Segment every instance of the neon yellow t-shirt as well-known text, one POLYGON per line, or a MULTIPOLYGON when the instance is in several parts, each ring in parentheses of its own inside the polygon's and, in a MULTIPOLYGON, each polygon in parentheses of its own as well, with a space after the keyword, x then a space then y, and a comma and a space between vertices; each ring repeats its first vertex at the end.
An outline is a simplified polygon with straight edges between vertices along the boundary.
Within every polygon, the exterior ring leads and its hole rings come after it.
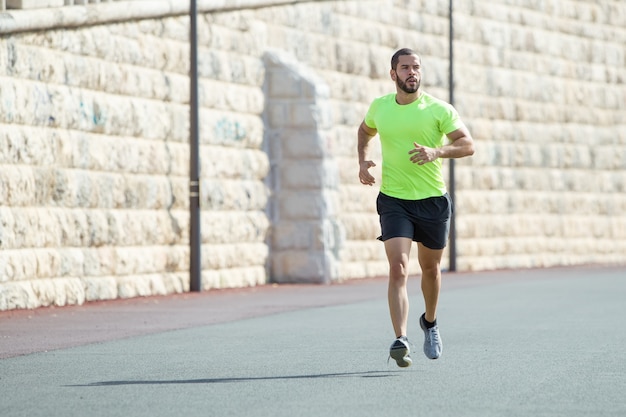
POLYGON ((447 139, 445 135, 464 126, 455 109, 449 104, 426 93, 422 92, 418 100, 407 105, 399 105, 395 100, 395 93, 379 97, 372 102, 364 120, 366 125, 377 130, 381 141, 382 159, 382 179, 380 191, 388 196, 408 200, 416 200, 445 195, 446 191, 441 159, 421 165, 411 162, 408 152, 414 148, 413 142, 432 148, 442 147, 447 139))

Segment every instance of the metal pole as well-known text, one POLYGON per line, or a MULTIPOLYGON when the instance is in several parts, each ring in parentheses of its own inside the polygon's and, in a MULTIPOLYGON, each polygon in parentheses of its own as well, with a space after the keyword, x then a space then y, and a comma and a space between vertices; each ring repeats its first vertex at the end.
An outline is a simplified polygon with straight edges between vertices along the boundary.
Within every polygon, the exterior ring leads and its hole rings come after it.
MULTIPOLYGON (((454 33, 453 30, 453 0, 449 0, 449 101, 451 105, 454 105, 454 77, 453 40, 454 33)), ((456 259, 457 261, 456 228, 456 216, 453 211, 451 219, 449 242, 449 271, 453 272, 457 270, 456 259)), ((453 205, 455 201, 455 159, 449 159, 449 192, 453 205)))
POLYGON ((201 272, 202 274, 201 249, 200 199, 199 172, 199 118, 198 101, 197 28, 197 7, 196 0, 191 0, 190 7, 190 145, 190 182, 189 186, 190 206, 190 291, 197 292, 202 291, 201 272))

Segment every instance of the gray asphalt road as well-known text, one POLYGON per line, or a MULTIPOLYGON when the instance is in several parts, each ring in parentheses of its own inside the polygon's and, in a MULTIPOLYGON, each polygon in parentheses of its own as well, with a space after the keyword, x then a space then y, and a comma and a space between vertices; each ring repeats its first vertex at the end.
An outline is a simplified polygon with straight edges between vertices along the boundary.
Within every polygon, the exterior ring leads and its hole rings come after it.
MULTIPOLYGON (((626 416, 626 268, 565 268, 446 276, 438 314, 445 351, 439 361, 426 360, 421 351, 423 336, 417 324, 422 305, 417 278, 410 281, 413 325, 408 336, 414 345, 414 366, 404 370, 387 361, 388 347, 393 338, 385 300, 384 281, 344 286, 294 287, 235 299, 237 303, 222 303, 222 319, 183 320, 185 300, 181 298, 177 323, 167 327, 112 332, 108 340, 87 340, 74 336, 76 347, 53 344, 47 352, 40 332, 38 352, 0 359, 0 416, 341 416, 568 416, 626 416), (286 297, 300 301, 277 308, 286 297), (226 314, 230 310, 250 314, 226 314), (257 309, 249 308, 256 298, 257 309)), ((12 331, 11 321, 20 323, 24 335, 29 325, 38 330, 47 317, 41 312, 27 320, 18 314, 0 316, 0 334, 12 331)), ((120 318, 115 309, 134 312, 127 303, 112 303, 99 307, 99 317, 120 318)), ((141 322, 140 314, 154 314, 154 308, 145 310, 135 309, 134 321, 141 322)), ((18 345, 17 337, 7 337, 1 343, 18 345)), ((56 320, 69 310, 55 310, 56 320)), ((206 297, 191 300, 207 302, 214 299, 206 297)), ((88 322, 76 327, 87 330, 88 322)), ((124 328, 122 319, 115 325, 124 328)))

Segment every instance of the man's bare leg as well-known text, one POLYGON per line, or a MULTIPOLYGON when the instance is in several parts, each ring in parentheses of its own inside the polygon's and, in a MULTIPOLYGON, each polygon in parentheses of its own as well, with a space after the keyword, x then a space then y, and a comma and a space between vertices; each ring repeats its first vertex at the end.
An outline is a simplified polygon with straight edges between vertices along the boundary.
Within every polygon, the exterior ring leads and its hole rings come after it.
POLYGON ((409 256, 412 244, 412 240, 407 238, 398 237, 389 239, 384 242, 389 265, 388 300, 390 314, 393 328, 397 337, 406 336, 409 311, 409 303, 407 289, 407 284, 409 272, 408 269, 409 256))
POLYGON ((389 263, 388 304, 393 328, 397 338, 390 347, 390 357, 394 359, 399 367, 405 367, 411 366, 412 362, 410 355, 410 348, 407 336, 407 326, 409 310, 409 304, 407 288, 409 255, 412 243, 411 239, 403 238, 393 238, 385 241, 385 248, 389 263))
POLYGON ((430 322, 435 322, 441 283, 441 273, 440 264, 443 253, 443 249, 439 250, 430 249, 418 242, 418 257, 420 266, 422 271, 421 284, 422 291, 425 303, 425 319, 430 322))

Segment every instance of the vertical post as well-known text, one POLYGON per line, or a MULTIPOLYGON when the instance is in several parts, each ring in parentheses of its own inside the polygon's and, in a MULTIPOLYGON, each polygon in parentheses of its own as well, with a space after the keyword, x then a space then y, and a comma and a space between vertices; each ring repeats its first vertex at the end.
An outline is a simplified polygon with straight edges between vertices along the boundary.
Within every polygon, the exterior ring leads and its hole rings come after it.
MULTIPOLYGON (((449 101, 451 105, 454 105, 454 69, 453 38, 454 34, 453 29, 453 0, 449 0, 449 101)), ((449 271, 454 272, 457 270, 456 259, 457 261, 456 232, 456 216, 453 211, 451 219, 449 242, 449 271)), ((455 201, 455 159, 449 159, 449 192, 453 205, 455 201)))
POLYGON ((190 0, 190 139, 189 143, 190 151, 190 182, 189 186, 190 206, 190 291, 197 292, 202 291, 201 272, 202 274, 201 249, 200 201, 199 170, 199 118, 198 99, 197 30, 197 7, 196 0, 190 0))

